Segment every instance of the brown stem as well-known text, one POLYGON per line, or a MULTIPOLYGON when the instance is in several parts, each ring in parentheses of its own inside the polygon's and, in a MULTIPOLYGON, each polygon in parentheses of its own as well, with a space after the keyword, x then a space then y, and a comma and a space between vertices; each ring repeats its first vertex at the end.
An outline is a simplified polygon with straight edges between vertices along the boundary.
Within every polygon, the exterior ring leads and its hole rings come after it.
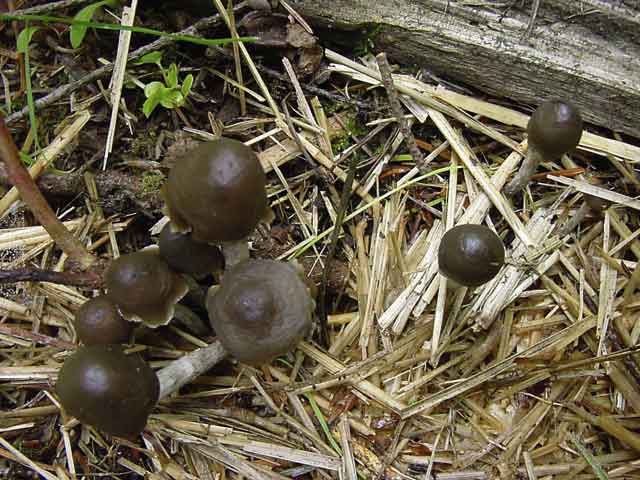
POLYGON ((66 285, 96 289, 102 287, 102 278, 99 274, 92 270, 83 272, 63 272, 26 268, 6 270, 0 270, 0 284, 12 283, 25 281, 32 282, 45 282, 66 285))
POLYGON ((399 125, 407 146, 416 165, 423 173, 429 170, 428 166, 425 164, 424 157, 418 147, 414 136, 406 120, 398 97, 398 93, 394 85, 391 69, 387 59, 386 55, 383 51, 375 57, 378 65, 383 85, 385 87, 392 111, 399 125))
POLYGON ((513 196, 526 187, 531 178, 534 174, 537 167, 543 159, 543 156, 539 150, 530 145, 529 146, 525 158, 519 170, 508 185, 503 190, 504 194, 509 197, 513 196))
POLYGON ((36 185, 25 166, 20 159, 18 150, 5 123, 4 118, 0 116, 0 158, 5 164, 8 177, 12 183, 18 190, 22 198, 27 204, 34 215, 51 237, 68 256, 73 261, 77 262, 81 270, 86 270, 95 262, 96 258, 88 252, 79 240, 70 233, 57 217, 36 185))

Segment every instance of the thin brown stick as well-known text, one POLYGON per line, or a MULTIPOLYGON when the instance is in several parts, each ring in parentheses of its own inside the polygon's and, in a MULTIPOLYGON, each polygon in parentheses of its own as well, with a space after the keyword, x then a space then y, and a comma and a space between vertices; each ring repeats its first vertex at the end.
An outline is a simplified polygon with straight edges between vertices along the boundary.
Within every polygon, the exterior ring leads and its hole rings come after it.
POLYGON ((24 9, 16 10, 12 13, 15 15, 40 14, 53 11, 59 10, 84 3, 88 3, 92 0, 61 0, 63 1, 52 2, 46 3, 46 4, 24 9))
POLYGON ((379 68, 382 82, 386 90, 392 112, 397 121, 411 155, 416 165, 423 173, 429 170, 424 161, 424 157, 417 145, 416 140, 404 117, 401 105, 398 97, 398 93, 394 85, 390 67, 385 53, 383 52, 376 56, 376 60, 379 68))
POLYGON ((26 330, 13 325, 1 324, 0 327, 0 333, 7 335, 13 336, 32 341, 38 344, 47 345, 69 350, 78 347, 75 344, 56 338, 51 337, 43 334, 26 330))
POLYGON ((26 268, 18 268, 20 269, 0 270, 0 284, 20 282, 44 282, 96 289, 101 287, 102 283, 102 277, 94 271, 76 272, 63 272, 26 268))
POLYGON ((18 190, 22 198, 27 204, 36 218, 64 252, 84 270, 90 267, 97 259, 90 254, 78 239, 72 235, 60 221, 49 205, 20 159, 18 150, 4 122, 4 118, 0 117, 0 158, 5 164, 8 177, 12 183, 18 190))

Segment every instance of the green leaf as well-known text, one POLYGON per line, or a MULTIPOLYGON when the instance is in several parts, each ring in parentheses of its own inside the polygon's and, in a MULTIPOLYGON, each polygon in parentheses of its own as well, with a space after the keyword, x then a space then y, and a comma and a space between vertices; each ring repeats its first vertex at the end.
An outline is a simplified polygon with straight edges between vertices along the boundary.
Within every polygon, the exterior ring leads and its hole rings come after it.
POLYGON ((165 108, 171 109, 182 106, 184 103, 184 98, 181 92, 177 90, 171 89, 167 89, 162 96, 161 103, 165 108))
POLYGON ((143 105, 143 112, 146 117, 149 118, 151 114, 160 102, 161 96, 160 94, 156 94, 147 98, 143 105))
POLYGON ((191 90, 191 88, 193 84, 194 78, 192 74, 188 74, 185 78, 181 88, 182 95, 186 98, 189 94, 191 90))
POLYGON ((27 51, 32 38, 33 34, 40 29, 40 27, 34 26, 26 26, 20 33, 17 40, 17 51, 24 54, 27 51))
POLYGON ((584 446, 576 435, 572 433, 571 438, 574 444, 579 452, 592 469, 599 480, 608 480, 608 476, 602 467, 597 460, 588 449, 584 446))
POLYGON ((24 152, 19 151, 19 156, 21 160, 25 165, 30 167, 34 162, 35 164, 35 159, 30 155, 24 152))
POLYGON ((313 412, 328 440, 331 446, 338 454, 342 454, 341 448, 339 447, 332 434, 324 416, 319 407, 313 395, 309 393, 304 393, 305 396, 309 402, 313 412))
POLYGON ((159 51, 155 51, 144 55, 139 59, 132 63, 136 65, 151 64, 156 64, 161 67, 161 60, 164 52, 159 51))
POLYGON ((163 90, 167 88, 159 81, 155 81, 146 85, 144 91, 146 97, 149 98, 155 95, 158 95, 163 90))
POLYGON ((176 88, 178 85, 178 70, 177 66, 174 62, 164 73, 165 80, 168 87, 172 88, 176 88))
MULTIPOLYGON (((80 10, 73 18, 77 21, 84 22, 90 22, 92 19, 96 11, 106 5, 112 5, 116 2, 112 0, 103 0, 98 2, 88 5, 80 10)), ((87 30, 88 26, 77 24, 70 26, 70 39, 71 45, 74 49, 80 46, 87 30)))

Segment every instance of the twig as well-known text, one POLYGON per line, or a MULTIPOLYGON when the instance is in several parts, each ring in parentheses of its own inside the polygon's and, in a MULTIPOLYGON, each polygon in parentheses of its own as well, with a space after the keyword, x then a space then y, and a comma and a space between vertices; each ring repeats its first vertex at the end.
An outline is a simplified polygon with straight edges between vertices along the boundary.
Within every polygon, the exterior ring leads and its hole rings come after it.
MULTIPOLYGON (((302 89, 311 94, 323 97, 331 101, 352 105, 356 107, 370 111, 375 109, 375 105, 371 102, 360 100, 331 92, 325 89, 312 85, 306 82, 301 85, 302 89)), ((263 65, 257 65, 258 69, 268 75, 290 83, 292 82, 287 76, 263 65)))
POLYGON ((29 8, 14 11, 13 14, 18 15, 37 14, 63 9, 68 7, 85 3, 88 3, 92 0, 61 0, 61 1, 45 3, 45 4, 29 8))
POLYGON ((0 324, 0 333, 29 340, 39 344, 47 345, 69 350, 76 349, 77 345, 60 339, 51 337, 43 334, 26 330, 12 325, 0 324))
POLYGON ((96 258, 88 252, 79 240, 70 233, 57 217, 38 188, 20 159, 18 150, 5 124, 4 119, 0 118, 0 157, 5 164, 8 177, 18 190, 22 198, 27 204, 36 218, 70 259, 78 263, 80 268, 85 270, 95 262, 96 258))
POLYGON ((531 36, 534 30, 535 24, 536 19, 539 11, 540 5, 540 0, 533 0, 530 18, 524 35, 522 40, 525 40, 531 36))
POLYGON ((382 82, 386 90, 390 105, 393 113, 400 127, 401 132, 405 139, 407 146, 416 165, 424 174, 428 169, 424 161, 424 157, 417 145, 416 140, 404 117, 401 105, 398 97, 398 93, 394 85, 390 67, 385 53, 383 52, 376 56, 376 60, 379 68, 382 82))
POLYGON ((328 349, 329 342, 327 316, 326 305, 326 296, 327 282, 331 264, 335 256, 337 248, 338 240, 342 231, 343 222, 352 192, 352 186, 357 168, 357 159, 354 157, 350 162, 348 174, 344 183, 334 229, 330 242, 323 272, 318 299, 318 314, 320 326, 320 336, 321 344, 328 349))
POLYGON ((64 272, 27 268, 18 268, 20 269, 0 270, 0 284, 12 283, 25 281, 30 282, 44 282, 96 289, 102 285, 102 277, 94 271, 76 272, 64 272))

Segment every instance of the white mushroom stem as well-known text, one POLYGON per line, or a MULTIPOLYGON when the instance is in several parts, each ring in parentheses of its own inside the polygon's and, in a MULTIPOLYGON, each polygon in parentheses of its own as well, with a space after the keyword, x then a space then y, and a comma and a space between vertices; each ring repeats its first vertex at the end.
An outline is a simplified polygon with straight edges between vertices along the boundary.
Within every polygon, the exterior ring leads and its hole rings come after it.
POLYGON ((160 385, 159 399, 165 398, 176 392, 183 386, 189 383, 197 377, 205 373, 226 357, 228 353, 217 339, 214 342, 207 346, 194 351, 173 362, 166 367, 161 369, 157 373, 160 385))
POLYGON ((529 146, 525 158, 519 170, 508 185, 503 190, 506 196, 513 196, 525 187, 535 172, 538 166, 544 159, 540 151, 530 145, 529 146))

